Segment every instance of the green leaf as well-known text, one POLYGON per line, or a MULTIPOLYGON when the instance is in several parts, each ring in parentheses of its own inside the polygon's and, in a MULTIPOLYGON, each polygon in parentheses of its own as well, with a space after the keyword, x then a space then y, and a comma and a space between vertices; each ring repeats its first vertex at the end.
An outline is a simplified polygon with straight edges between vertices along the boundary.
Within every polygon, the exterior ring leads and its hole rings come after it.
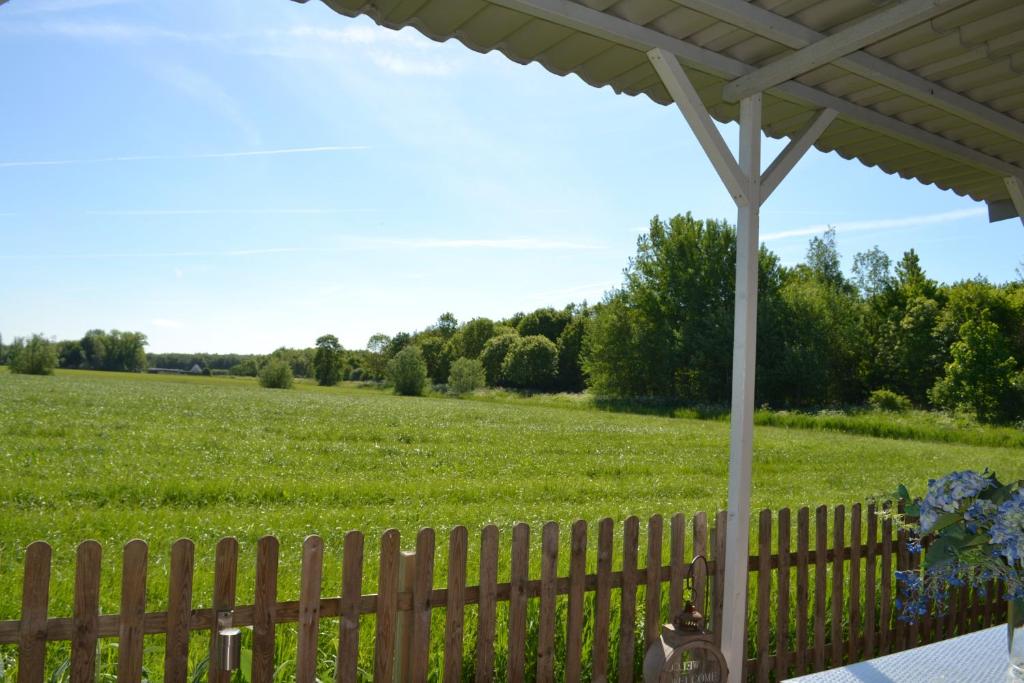
POLYGON ((947 513, 940 516, 937 521, 932 530, 934 532, 940 532, 949 529, 960 529, 963 533, 967 533, 962 527, 954 526, 963 519, 961 514, 957 513, 947 513))

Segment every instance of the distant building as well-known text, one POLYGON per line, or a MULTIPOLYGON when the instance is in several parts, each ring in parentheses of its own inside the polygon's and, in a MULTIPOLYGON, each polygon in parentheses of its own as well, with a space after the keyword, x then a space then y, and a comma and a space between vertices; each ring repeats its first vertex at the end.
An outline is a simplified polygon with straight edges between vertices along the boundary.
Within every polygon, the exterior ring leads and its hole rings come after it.
POLYGON ((190 374, 194 374, 198 375, 203 373, 202 369, 199 364, 194 364, 190 370, 189 371, 190 374))

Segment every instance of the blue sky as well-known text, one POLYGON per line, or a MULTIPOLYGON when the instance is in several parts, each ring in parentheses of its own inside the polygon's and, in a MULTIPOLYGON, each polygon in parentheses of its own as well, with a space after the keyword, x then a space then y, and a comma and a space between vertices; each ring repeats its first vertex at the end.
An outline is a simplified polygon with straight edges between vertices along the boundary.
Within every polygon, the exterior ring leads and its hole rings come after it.
MULTIPOLYGON (((735 209, 676 110, 513 63, 498 54, 478 55, 456 43, 436 44, 411 30, 395 32, 340 16, 315 0, 304 5, 282 0, 11 0, 0 8, 0 87, 0 331, 5 339, 34 332, 71 339, 94 327, 143 330, 153 351, 267 352, 279 346, 308 346, 322 333, 336 333, 347 347, 361 348, 372 333, 424 328, 446 309, 464 319, 598 298, 619 282, 638 235, 652 216, 691 211, 698 217, 734 218, 735 209)), ((811 152, 764 206, 761 237, 788 265, 802 260, 809 237, 834 224, 847 266, 855 253, 877 245, 895 258, 913 246, 931 276, 948 282, 981 274, 997 282, 1011 280, 1024 255, 1024 229, 1017 220, 988 225, 982 205, 830 155, 811 152)), ((783 145, 769 140, 765 163, 783 145)))

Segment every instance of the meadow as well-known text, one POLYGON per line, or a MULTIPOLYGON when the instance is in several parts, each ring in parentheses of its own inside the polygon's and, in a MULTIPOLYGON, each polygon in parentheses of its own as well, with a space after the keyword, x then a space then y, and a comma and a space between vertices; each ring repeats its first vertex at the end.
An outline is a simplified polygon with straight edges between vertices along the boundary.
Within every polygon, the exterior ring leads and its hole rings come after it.
MULTIPOLYGON (((462 400, 440 396, 408 398, 347 384, 326 389, 301 381, 290 391, 262 389, 249 379, 138 375, 62 370, 52 377, 0 375, 0 620, 18 618, 24 547, 40 538, 55 548, 50 614, 70 615, 74 549, 79 541, 96 538, 104 545, 103 612, 118 611, 120 545, 138 537, 151 545, 149 610, 165 608, 167 549, 180 536, 197 542, 196 606, 208 606, 215 540, 231 534, 240 541, 239 602, 251 601, 255 541, 273 533, 283 544, 279 599, 297 599, 299 547, 306 534, 319 533, 326 543, 325 593, 336 592, 340 582, 339 550, 344 532, 355 528, 367 533, 367 558, 374 557, 381 531, 398 528, 408 546, 419 527, 436 527, 441 541, 457 523, 469 527, 472 569, 481 526, 493 522, 502 529, 504 546, 512 523, 585 520, 717 510, 725 505, 729 430, 726 421, 584 409, 570 398, 462 400)), ((1020 448, 873 437, 813 429, 760 426, 755 430, 754 509, 857 502, 893 491, 902 481, 920 492, 928 478, 957 468, 994 469, 1005 479, 1024 477, 1020 448)), ((376 567, 367 561, 365 588, 374 587, 376 567)), ((443 552, 438 553, 438 586, 444 582, 443 552)), ((507 578, 507 551, 499 575, 507 578)))

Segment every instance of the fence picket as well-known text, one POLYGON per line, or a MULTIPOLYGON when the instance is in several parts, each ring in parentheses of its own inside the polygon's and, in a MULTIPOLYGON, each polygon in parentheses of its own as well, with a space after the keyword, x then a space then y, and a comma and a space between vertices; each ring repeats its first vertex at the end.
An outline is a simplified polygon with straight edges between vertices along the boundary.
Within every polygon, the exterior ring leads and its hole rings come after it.
POLYGON ((788 508, 782 508, 778 514, 778 551, 779 563, 777 577, 776 649, 775 674, 776 681, 781 681, 788 677, 790 618, 790 554, 791 548, 790 539, 791 527, 790 512, 788 508))
MULTIPOLYGON (((882 542, 879 621, 880 625, 879 654, 886 655, 891 651, 893 634, 892 629, 892 615, 891 611, 892 589, 892 519, 886 516, 882 523, 882 542)), ((885 512, 889 512, 887 505, 885 512)))
POLYGON ((622 585, 620 597, 619 658, 618 681, 631 681, 634 677, 636 600, 637 594, 637 565, 639 538, 639 519, 634 516, 625 519, 623 537, 622 585))
POLYGON ((343 549, 342 585, 341 592, 339 622, 339 647, 336 666, 336 683, 356 683, 358 675, 359 631, 364 555, 364 535, 358 531, 350 531, 345 535, 343 549))
POLYGON ((530 527, 523 522, 513 526, 512 543, 510 589, 508 637, 508 678, 511 683, 519 683, 525 679, 525 647, 527 623, 527 596, 529 564, 529 543, 530 527))
POLYGON ((809 511, 808 507, 803 507, 798 511, 797 522, 797 605, 796 626, 797 630, 796 647, 796 675, 805 675, 809 669, 809 665, 807 657, 809 649, 808 624, 811 618, 809 611, 809 572, 808 568, 809 552, 809 511))
POLYGON ((210 661, 208 678, 210 683, 229 683, 230 672, 221 670, 217 663, 217 632, 216 616, 218 612, 234 610, 236 591, 238 545, 236 538, 224 538, 217 544, 216 553, 214 579, 213 606, 215 618, 214 626, 211 630, 209 651, 210 661))
POLYGON ((316 535, 311 535, 305 539, 302 548, 302 555, 296 660, 296 683, 313 683, 316 679, 317 652, 319 631, 320 601, 321 596, 324 548, 322 538, 316 535))
POLYGON ((594 681, 599 682, 606 681, 608 672, 611 590, 611 580, 613 549, 613 536, 614 530, 613 521, 609 518, 603 518, 598 524, 598 541, 594 611, 592 667, 594 681))
MULTIPOLYGON (((708 532, 707 514, 699 511, 693 518, 693 558, 700 556, 709 559, 708 532)), ((694 596, 693 600, 700 610, 704 610, 706 597, 707 569, 704 563, 697 562, 694 566, 693 589, 694 596)))
POLYGON ((488 525, 482 530, 481 537, 480 582, 478 612, 478 623, 475 680, 484 683, 491 681, 494 675, 494 646, 496 631, 496 603, 499 539, 499 531, 496 525, 488 525))
POLYGON ((164 683, 185 683, 188 675, 188 651, 191 620, 195 544, 189 539, 180 539, 172 545, 170 573, 168 592, 168 619, 164 661, 164 683))
POLYGON ((861 521, 862 511, 861 505, 857 503, 851 507, 850 516, 850 550, 848 606, 849 624, 848 653, 848 662, 856 663, 862 640, 860 608, 861 603, 860 590, 861 521))
MULTIPOLYGON (((833 559, 833 566, 831 602, 831 645, 830 666, 834 668, 840 666, 843 660, 842 626, 843 608, 843 562, 842 553, 836 553, 833 559)), ((834 509, 833 536, 833 547, 840 549, 844 547, 845 507, 838 504, 834 509)))
POLYGON ((648 545, 645 594, 644 652, 654 643, 660 640, 662 623, 660 610, 661 604, 661 578, 663 527, 663 519, 661 515, 655 514, 649 519, 648 528, 648 545))
POLYGON ((878 522, 875 504, 869 504, 867 511, 867 519, 866 540, 867 550, 865 556, 865 586, 864 639, 863 658, 868 659, 875 657, 875 634, 878 627, 876 618, 877 612, 876 606, 877 564, 877 540, 878 522))
POLYGON ((827 517, 827 507, 820 506, 816 509, 815 530, 815 584, 814 607, 814 655, 813 668, 815 672, 825 670, 825 612, 826 582, 827 517))
POLYGON ((444 675, 443 680, 447 683, 454 683, 462 680, 465 597, 467 566, 468 532, 465 526, 455 526, 450 533, 449 542, 446 611, 444 641, 444 675))
POLYGON ((683 594, 685 581, 684 577, 686 568, 685 555, 685 534, 686 530, 685 517, 682 513, 677 513, 671 517, 670 536, 670 573, 669 596, 667 621, 672 619, 683 607, 683 594))
POLYGON ((554 641, 558 559, 559 527, 556 522, 547 522, 542 528, 541 573, 537 651, 536 680, 542 683, 548 683, 554 679, 554 641))
POLYGON ((99 609, 101 562, 101 546, 95 541, 84 541, 77 548, 73 620, 73 635, 71 645, 71 660, 70 673, 72 683, 91 683, 95 680, 96 662, 97 633, 99 609))
POLYGON ((586 576, 587 523, 583 520, 576 520, 571 529, 568 600, 566 634, 566 657, 564 679, 568 681, 580 680, 582 674, 582 636, 584 621, 585 584, 586 576))
MULTIPOLYGON (((771 554, 772 514, 770 510, 764 508, 759 514, 758 537, 757 598, 757 623, 756 642, 757 652, 766 654, 769 650, 771 575, 771 554)), ((756 675, 758 683, 769 683, 770 660, 762 655, 758 660, 756 675)))
POLYGON ((143 627, 146 608, 146 585, 148 557, 148 549, 146 543, 140 540, 133 540, 125 545, 123 555, 123 564, 118 652, 118 663, 117 678, 120 683, 139 683, 142 679, 143 653, 143 627))
POLYGON ((44 668, 46 653, 47 621, 52 551, 50 546, 43 542, 34 542, 28 546, 26 551, 22 598, 21 617, 19 628, 19 650, 18 683, 42 683, 44 676, 44 668))
POLYGON ((416 563, 412 597, 411 634, 409 680, 416 682, 425 682, 429 672, 431 610, 429 600, 433 586, 435 551, 436 544, 434 529, 424 528, 418 532, 416 543, 416 563))
POLYGON ((380 549, 380 565, 378 577, 378 592, 376 610, 376 631, 374 659, 374 680, 384 683, 392 680, 394 672, 395 636, 398 596, 400 539, 399 531, 390 528, 383 534, 380 549))
POLYGON ((252 683, 273 683, 276 632, 275 621, 277 598, 277 582, 279 562, 279 542, 274 536, 264 536, 257 541, 252 644, 252 664, 251 679, 252 683))
POLYGON ((717 513, 714 535, 714 552, 715 566, 713 588, 713 612, 714 638, 716 646, 721 647, 722 637, 722 626, 724 607, 724 583, 725 567, 728 560, 725 550, 726 546, 728 511, 722 510, 717 513))

